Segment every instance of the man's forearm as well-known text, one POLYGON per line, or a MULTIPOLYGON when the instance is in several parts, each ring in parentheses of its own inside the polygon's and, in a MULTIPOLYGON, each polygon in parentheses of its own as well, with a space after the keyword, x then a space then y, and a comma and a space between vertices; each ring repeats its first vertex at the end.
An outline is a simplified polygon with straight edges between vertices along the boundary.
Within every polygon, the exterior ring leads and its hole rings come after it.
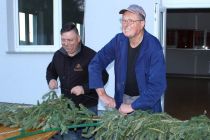
POLYGON ((97 88, 96 91, 99 97, 106 95, 107 95, 104 88, 97 88))
POLYGON ((105 103, 105 106, 112 108, 114 108, 116 105, 115 100, 111 97, 107 95, 105 89, 103 88, 97 88, 96 91, 98 95, 100 100, 104 103, 105 103))

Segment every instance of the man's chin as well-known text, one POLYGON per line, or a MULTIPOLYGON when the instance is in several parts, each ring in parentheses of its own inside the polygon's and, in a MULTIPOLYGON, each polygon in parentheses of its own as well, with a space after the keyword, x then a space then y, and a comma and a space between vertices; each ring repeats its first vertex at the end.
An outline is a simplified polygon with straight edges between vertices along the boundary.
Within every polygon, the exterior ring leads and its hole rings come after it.
POLYGON ((126 37, 130 37, 130 36, 129 32, 123 32, 126 37))

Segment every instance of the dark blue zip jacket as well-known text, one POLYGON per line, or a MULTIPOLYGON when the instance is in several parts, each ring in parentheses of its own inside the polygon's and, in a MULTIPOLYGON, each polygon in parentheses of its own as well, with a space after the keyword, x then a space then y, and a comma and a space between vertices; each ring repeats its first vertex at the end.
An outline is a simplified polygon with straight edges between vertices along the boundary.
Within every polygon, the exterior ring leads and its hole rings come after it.
MULTIPOLYGON (((163 95, 166 88, 166 74, 165 61, 162 47, 158 39, 149 33, 145 29, 143 39, 141 44, 140 53, 136 61, 135 69, 137 82, 140 95, 140 97, 135 100, 131 105, 134 110, 140 109, 143 110, 149 110, 153 112, 162 112, 161 105, 161 96, 163 95)), ((114 97, 116 102, 116 108, 118 109, 123 102, 123 96, 125 88, 126 77, 127 67, 127 59, 129 43, 129 38, 125 37, 123 33, 119 33, 107 44, 97 53, 90 63, 89 68, 89 84, 90 88, 99 88, 103 87, 103 82, 101 77, 101 71, 109 65, 114 60, 115 84, 115 93, 114 97)))

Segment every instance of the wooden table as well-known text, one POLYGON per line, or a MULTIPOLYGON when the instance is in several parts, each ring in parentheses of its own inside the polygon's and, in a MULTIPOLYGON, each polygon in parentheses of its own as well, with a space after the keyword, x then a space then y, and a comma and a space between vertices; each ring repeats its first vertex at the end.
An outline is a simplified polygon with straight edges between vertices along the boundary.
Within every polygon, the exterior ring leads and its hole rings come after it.
MULTIPOLYGON (((13 128, 5 127, 1 125, 0 126, 0 140, 6 140, 6 139, 20 135, 20 131, 19 130, 21 129, 17 128, 13 128)), ((26 137, 17 139, 18 140, 47 140, 57 133, 57 131, 49 131, 51 132, 47 132, 39 134, 38 134, 31 136, 26 137)), ((29 132, 31 132, 30 130, 29 132)))

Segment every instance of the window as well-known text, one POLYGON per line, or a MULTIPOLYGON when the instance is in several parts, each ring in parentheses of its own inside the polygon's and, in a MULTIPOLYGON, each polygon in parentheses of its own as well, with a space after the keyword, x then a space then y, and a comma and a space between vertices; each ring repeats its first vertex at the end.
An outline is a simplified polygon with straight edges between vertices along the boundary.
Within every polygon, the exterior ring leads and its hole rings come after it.
POLYGON ((167 18, 168 18, 167 23, 167 48, 185 48, 200 49, 207 50, 205 49, 210 49, 209 43, 209 39, 210 21, 207 17, 209 17, 210 13, 210 9, 168 9, 168 13, 167 18))
POLYGON ((8 23, 8 38, 9 52, 15 53, 30 52, 53 52, 57 50, 61 47, 60 38, 60 30, 63 24, 70 21, 75 22, 82 37, 83 35, 83 31, 84 25, 83 27, 84 11, 84 0, 7 0, 8 16, 8 23))
POLYGON ((78 29, 82 39, 84 42, 84 3, 85 5, 84 0, 62 0, 62 23, 64 24, 68 22, 74 22, 76 25, 78 29))
POLYGON ((193 32, 194 38, 193 36, 194 43, 194 47, 196 47, 197 48, 205 45, 204 40, 204 31, 203 30, 199 31, 201 30, 194 30, 194 34, 193 32))
POLYGON ((19 21, 18 19, 19 27, 19 45, 52 45, 54 44, 53 31, 53 1, 51 0, 18 0, 18 5, 19 21))
POLYGON ((167 30, 167 39, 166 37, 167 43, 167 47, 173 47, 177 44, 176 41, 177 40, 176 37, 176 30, 172 30, 174 29, 170 30, 167 30))

